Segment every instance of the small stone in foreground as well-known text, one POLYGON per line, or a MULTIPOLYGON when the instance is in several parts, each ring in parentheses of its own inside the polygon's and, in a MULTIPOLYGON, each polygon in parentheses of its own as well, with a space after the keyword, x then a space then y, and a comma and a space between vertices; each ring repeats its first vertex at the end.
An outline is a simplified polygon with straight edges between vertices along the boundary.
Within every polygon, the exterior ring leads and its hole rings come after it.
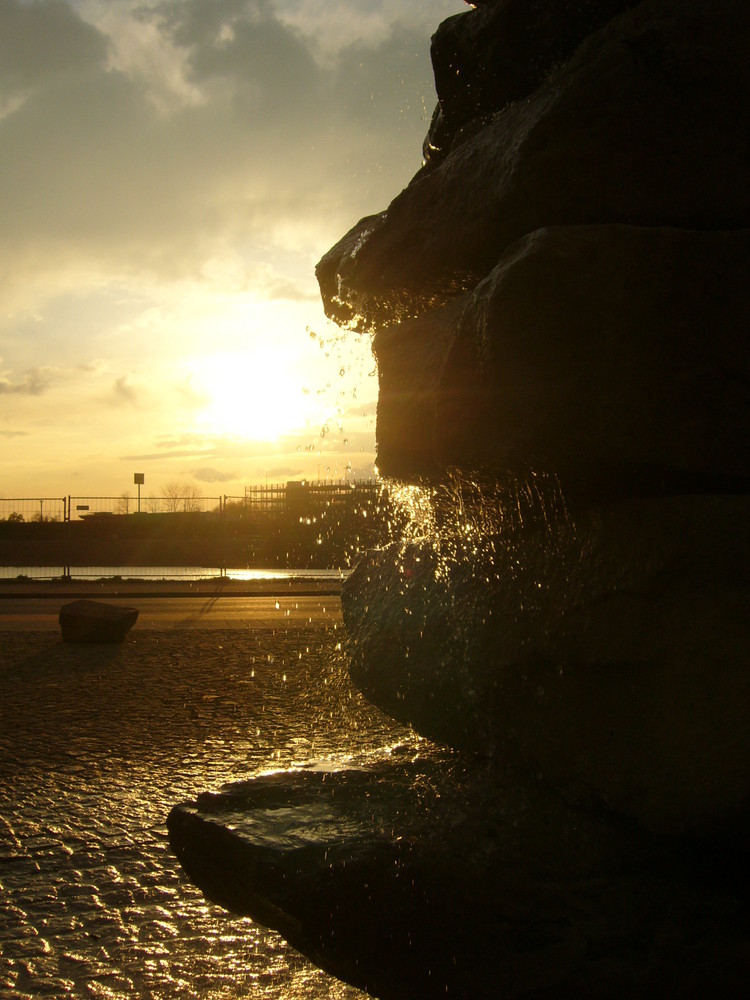
POLYGON ((88 643, 120 643, 138 618, 138 610, 132 607, 124 607, 91 600, 79 599, 65 605, 60 610, 59 619, 63 640, 67 642, 88 643))

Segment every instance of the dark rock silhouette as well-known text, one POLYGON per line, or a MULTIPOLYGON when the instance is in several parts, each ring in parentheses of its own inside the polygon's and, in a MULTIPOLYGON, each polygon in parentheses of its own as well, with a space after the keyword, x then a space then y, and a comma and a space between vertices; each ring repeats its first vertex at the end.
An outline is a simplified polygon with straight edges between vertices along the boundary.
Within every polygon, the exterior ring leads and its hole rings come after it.
POLYGON ((365 219, 322 259, 318 271, 326 309, 337 321, 372 331, 379 370, 378 465, 382 473, 438 491, 449 477, 489 489, 468 506, 459 493, 446 505, 460 530, 437 528, 438 547, 453 554, 438 567, 424 554, 408 580, 419 609, 405 604, 402 555, 393 549, 373 554, 343 591, 356 680, 376 703, 435 739, 504 754, 521 742, 555 786, 590 791, 653 828, 698 829, 741 815, 750 797, 750 775, 738 776, 750 719, 745 687, 747 632, 715 614, 717 593, 727 610, 742 602, 748 583, 739 541, 748 501, 705 506, 699 496, 750 493, 750 272, 750 132, 750 8, 733 0, 645 0, 641 4, 526 5, 507 0, 453 18, 439 29, 432 46, 446 138, 431 161, 380 216, 365 219), (516 91, 497 68, 508 45, 528 67, 529 46, 539 45, 539 65, 511 75, 516 91), (711 553, 712 524, 732 508, 730 542, 711 553), (582 743, 569 721, 597 708, 600 718, 582 743), (667 748, 670 686, 683 738, 667 748), (536 492, 535 510, 513 519, 514 496, 536 492), (709 765, 704 734, 713 732, 724 749, 709 765), (627 582, 611 552, 620 545, 625 565, 641 560, 627 582), (546 664, 568 664, 567 673, 536 684, 546 664), (713 799, 708 783, 726 778, 724 807, 713 799), (628 736, 636 735, 648 753, 627 754, 628 736), (611 650, 581 637, 608 633, 611 650), (611 755, 612 733, 621 732, 622 753, 611 755), (670 794, 697 779, 692 794, 670 794), (649 506, 622 507, 628 501, 650 499, 649 506), (580 637, 571 651, 572 621, 580 637))
POLYGON ((750 800, 750 672, 747 661, 748 539, 743 527, 749 508, 744 496, 681 497, 626 501, 580 515, 552 536, 540 524, 504 537, 502 532, 457 546, 446 565, 426 542, 371 552, 357 567, 342 592, 354 681, 368 698, 396 718, 438 742, 496 757, 537 775, 572 803, 605 805, 657 834, 732 835, 745 828, 750 800))
POLYGON ((138 619, 138 609, 91 600, 81 599, 63 605, 59 614, 59 621, 64 641, 72 643, 120 643, 138 619))
POLYGON ((446 467, 555 470, 572 503, 613 495, 674 492, 686 485, 750 483, 750 347, 745 332, 750 324, 750 238, 747 231, 711 232, 653 226, 583 225, 543 228, 515 242, 471 293, 443 308, 378 332, 373 343, 379 366, 378 460, 385 472, 408 479, 446 467))
MULTIPOLYGON (((419 812, 420 766, 381 772, 373 825, 392 807, 400 817, 383 843, 359 823, 373 792, 356 773, 337 777, 342 813, 321 823, 316 836, 337 849, 328 869, 320 842, 291 855, 263 812, 267 781, 174 810, 169 832, 185 867, 213 898, 271 924, 324 967, 382 997, 594 997, 743 995, 750 944, 750 898, 745 859, 750 820, 750 578, 746 524, 750 508, 750 274, 750 7, 739 0, 590 0, 583 2, 496 0, 447 20, 432 40, 439 104, 426 139, 424 166, 384 212, 360 220, 316 268, 326 312, 339 324, 373 334, 379 372, 378 467, 402 484, 416 511, 412 537, 366 555, 342 591, 352 678, 375 704, 434 740, 460 750, 464 774, 443 765, 430 777, 439 807, 419 812)), ((288 775, 272 783, 302 823, 322 790, 317 778, 288 775)))
POLYGON ((384 1000, 455 997, 473 1000, 520 996, 628 1000, 634 996, 739 997, 745 985, 743 969, 730 959, 744 944, 742 923, 737 921, 738 871, 742 871, 742 846, 729 842, 716 855, 699 843, 653 839, 598 815, 581 813, 498 770, 469 767, 455 759, 429 760, 394 754, 395 759, 366 769, 285 772, 238 783, 173 809, 167 820, 171 842, 183 867, 211 900, 278 929, 288 941, 328 971, 384 1000))
MULTIPOLYGON (((683 374, 674 370, 680 338, 699 348, 698 364, 735 409, 735 466, 748 467, 747 427, 743 425, 749 376, 744 335, 747 304, 732 261, 715 252, 726 229, 738 268, 748 252, 750 144, 741 123, 748 120, 750 11, 738 4, 669 3, 652 0, 624 13, 591 36, 531 94, 496 111, 494 99, 470 120, 475 133, 453 148, 436 169, 422 170, 381 216, 366 218, 320 262, 318 272, 326 308, 335 319, 372 329, 396 326, 397 334, 376 339, 379 364, 386 373, 438 327, 441 345, 432 345, 424 376, 381 396, 378 414, 378 466, 384 474, 404 477, 447 462, 472 467, 487 460, 503 469, 519 461, 556 470, 573 458, 557 448, 525 448, 520 460, 507 437, 533 421, 534 406, 554 370, 553 344, 558 352, 569 339, 571 314, 600 336, 591 357, 579 341, 578 376, 590 382, 600 373, 610 385, 625 339, 640 337, 644 316, 660 328, 643 335, 655 345, 653 357, 643 358, 660 396, 681 386, 692 396, 683 374), (429 437, 421 429, 419 454, 409 445, 413 468, 403 461, 397 442, 408 437, 393 395, 409 406, 414 399, 438 426, 429 437), (457 413, 441 421, 445 400, 479 381, 483 405, 462 406, 458 428, 467 430, 457 443, 442 435, 457 413), (502 352, 509 336, 536 361, 529 371, 505 368, 502 352), (507 389, 512 377, 514 397, 529 401, 527 407, 509 412, 507 389), (450 333, 436 309, 451 305, 450 333), (572 226, 600 226, 576 238, 572 226), (514 307, 533 313, 515 320, 514 307), (733 353, 729 371, 724 370, 727 348, 733 353), (454 314, 468 306, 463 322, 454 314), (414 333, 406 326, 419 316, 414 333), (713 354, 714 329, 720 342, 713 354)), ((607 424, 608 466, 622 465, 621 478, 634 475, 650 456, 618 454, 607 424)), ((589 435, 599 414, 578 407, 565 415, 564 432, 589 435)), ((678 423, 684 406, 672 412, 669 399, 643 428, 647 434, 665 417, 678 423)), ((454 18, 462 25, 507 7, 503 3, 454 18)), ((577 487, 592 471, 585 463, 570 476, 577 487)), ((468 57, 456 67, 459 82, 474 71, 468 57)), ((670 472, 682 459, 680 452, 660 459, 670 472)), ((700 430, 703 440, 715 430, 710 419, 700 430)), ((447 92, 440 105, 449 107, 455 95, 447 92)), ((707 414, 689 420, 693 430, 707 414)))
POLYGON ((451 148, 476 132, 473 122, 501 110, 512 102, 526 99, 543 81, 553 68, 569 57, 586 37, 620 11, 635 5, 636 0, 563 0, 555 4, 525 0, 489 1, 469 17, 459 14, 445 21, 434 34, 431 49, 438 103, 424 147, 425 159, 431 166, 450 152, 451 148))

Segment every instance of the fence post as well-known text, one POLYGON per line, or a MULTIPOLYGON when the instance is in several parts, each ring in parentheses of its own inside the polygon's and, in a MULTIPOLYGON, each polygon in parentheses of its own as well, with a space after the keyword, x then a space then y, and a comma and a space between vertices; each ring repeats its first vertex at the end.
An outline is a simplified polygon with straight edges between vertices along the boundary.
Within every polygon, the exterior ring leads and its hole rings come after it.
POLYGON ((220 568, 220 578, 226 577, 227 569, 227 534, 228 532, 226 510, 227 512, 227 495, 219 498, 220 524, 220 540, 221 538, 220 550, 221 561, 220 568))
POLYGON ((71 533, 71 498, 69 494, 67 498, 63 497, 64 531, 65 538, 64 545, 64 555, 63 580, 70 580, 71 576, 71 550, 72 546, 71 533))

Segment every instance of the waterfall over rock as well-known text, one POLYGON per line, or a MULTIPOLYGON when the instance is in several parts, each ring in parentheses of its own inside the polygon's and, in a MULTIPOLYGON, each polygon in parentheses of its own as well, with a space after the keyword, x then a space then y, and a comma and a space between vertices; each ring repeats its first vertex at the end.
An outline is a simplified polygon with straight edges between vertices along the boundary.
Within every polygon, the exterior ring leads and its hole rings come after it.
MULTIPOLYGON (((649 0, 633 3, 525 4, 504 0, 449 19, 432 39, 439 100, 423 169, 380 216, 365 219, 322 259, 317 271, 327 312, 337 321, 373 333, 380 380, 377 427, 378 467, 384 475, 439 493, 449 478, 485 485, 481 558, 466 538, 457 564, 438 577, 426 555, 401 589, 387 583, 404 556, 396 547, 370 556, 346 587, 345 600, 356 677, 368 695, 425 734, 455 746, 480 745, 492 753, 522 749, 557 786, 597 796, 655 829, 696 830, 743 815, 750 797, 750 703, 748 696, 750 617, 738 612, 748 595, 743 526, 750 504, 750 207, 750 7, 732 0, 649 0), (560 544, 559 524, 509 525, 507 497, 541 478, 554 479, 566 508, 566 543, 560 544), (488 572, 486 562, 489 544, 498 557, 488 572)), ((423 545, 446 548, 439 534, 471 530, 472 513, 461 503, 423 545)))
POLYGON ((405 528, 388 546, 363 555, 342 595, 350 676, 369 701, 425 739, 407 752, 363 769, 259 778, 172 810, 169 835, 187 871, 210 897, 273 926, 321 966, 381 998, 738 997, 746 992, 750 938, 750 653, 750 7, 745 0, 480 0, 439 27, 431 44, 438 98, 418 174, 382 213, 362 219, 321 259, 316 271, 326 311, 338 324, 371 336, 378 365, 377 461, 405 528), (298 816, 294 837, 280 837, 278 816, 298 816))

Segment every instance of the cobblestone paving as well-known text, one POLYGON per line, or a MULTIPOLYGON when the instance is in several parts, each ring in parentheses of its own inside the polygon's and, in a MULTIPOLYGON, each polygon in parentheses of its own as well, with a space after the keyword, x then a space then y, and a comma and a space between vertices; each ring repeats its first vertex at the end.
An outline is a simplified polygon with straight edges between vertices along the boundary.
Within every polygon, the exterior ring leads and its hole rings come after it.
POLYGON ((405 735, 357 697, 345 677, 335 629, 311 626, 305 630, 133 632, 121 647, 63 645, 56 633, 0 633, 0 995, 10 997, 273 998, 331 998, 351 1000, 362 995, 311 966, 274 933, 211 904, 185 878, 169 848, 164 820, 171 806, 209 788, 264 770, 317 758, 377 753, 384 744, 405 735))

